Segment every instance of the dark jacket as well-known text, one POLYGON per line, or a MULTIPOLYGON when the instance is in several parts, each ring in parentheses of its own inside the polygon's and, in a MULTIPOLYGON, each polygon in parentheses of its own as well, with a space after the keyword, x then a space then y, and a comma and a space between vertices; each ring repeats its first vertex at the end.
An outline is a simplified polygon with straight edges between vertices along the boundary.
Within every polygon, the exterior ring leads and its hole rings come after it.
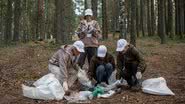
POLYGON ((117 56, 117 62, 118 72, 118 76, 120 79, 120 74, 122 69, 124 68, 125 64, 129 63, 133 63, 138 64, 138 71, 142 72, 142 73, 144 72, 146 68, 146 64, 143 56, 139 50, 134 47, 134 46, 130 44, 128 49, 125 54, 119 53, 117 56))
POLYGON ((102 60, 98 57, 96 56, 98 55, 93 56, 90 62, 90 65, 88 74, 90 78, 95 78, 96 74, 96 70, 99 65, 104 65, 108 63, 111 63, 113 67, 114 70, 115 68, 115 62, 114 58, 111 54, 107 53, 104 59, 102 60))

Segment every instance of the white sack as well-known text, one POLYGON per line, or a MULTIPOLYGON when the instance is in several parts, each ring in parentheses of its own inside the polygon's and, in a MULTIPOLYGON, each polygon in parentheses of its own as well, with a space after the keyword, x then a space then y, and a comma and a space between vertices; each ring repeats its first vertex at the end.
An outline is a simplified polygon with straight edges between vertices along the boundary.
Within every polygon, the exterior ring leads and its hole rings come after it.
POLYGON ((142 82, 142 91, 146 93, 158 95, 176 95, 167 87, 166 80, 162 77, 158 77, 160 78, 154 78, 148 79, 142 82))
POLYGON ((54 99, 59 100, 63 99, 63 97, 65 93, 62 86, 59 81, 55 78, 53 74, 48 74, 44 76, 35 82, 34 85, 37 87, 30 87, 23 85, 22 84, 23 96, 34 99, 52 100, 54 99))
POLYGON ((91 88, 93 87, 92 83, 87 76, 86 72, 84 71, 86 70, 79 69, 78 72, 77 76, 80 83, 85 86, 91 88))

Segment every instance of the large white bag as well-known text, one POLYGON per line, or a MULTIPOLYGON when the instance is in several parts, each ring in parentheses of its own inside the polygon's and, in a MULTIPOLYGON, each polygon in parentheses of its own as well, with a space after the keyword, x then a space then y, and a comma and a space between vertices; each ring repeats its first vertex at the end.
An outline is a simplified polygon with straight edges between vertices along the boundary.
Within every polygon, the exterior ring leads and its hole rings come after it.
POLYGON ((33 85, 37 87, 38 86, 43 85, 47 85, 55 79, 55 75, 51 73, 50 73, 46 75, 45 75, 33 83, 33 85))
POLYGON ((56 79, 54 75, 50 73, 51 74, 48 74, 44 76, 35 82, 34 85, 37 87, 30 87, 23 85, 22 84, 23 94, 24 96, 29 98, 36 99, 50 100, 57 99, 55 100, 59 100, 63 99, 65 93, 62 86, 58 80, 56 79))
POLYGON ((92 99, 92 96, 93 98, 92 92, 88 91, 82 91, 74 93, 69 96, 64 96, 64 98, 70 102, 82 101, 92 99))
POLYGON ((108 83, 111 84, 115 83, 117 79, 116 80, 116 75, 117 71, 115 69, 115 72, 114 70, 108 80, 108 83))
POLYGON ((78 72, 77 76, 80 83, 86 87, 91 88, 93 87, 92 83, 87 76, 86 72, 84 71, 86 70, 79 69, 78 72))
POLYGON ((148 79, 142 82, 142 91, 146 93, 158 95, 176 95, 167 87, 166 80, 162 77, 158 77, 160 78, 154 78, 148 79))
POLYGON ((55 98, 51 91, 50 91, 48 86, 45 86, 43 85, 36 88, 34 87, 30 87, 26 86, 23 84, 22 83, 23 95, 23 96, 34 99, 50 100, 54 100, 55 98))

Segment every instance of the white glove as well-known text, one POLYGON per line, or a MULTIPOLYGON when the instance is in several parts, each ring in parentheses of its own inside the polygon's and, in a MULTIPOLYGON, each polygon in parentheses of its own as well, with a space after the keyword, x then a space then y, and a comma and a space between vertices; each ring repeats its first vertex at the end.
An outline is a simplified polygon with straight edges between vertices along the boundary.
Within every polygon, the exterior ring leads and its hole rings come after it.
POLYGON ((141 72, 137 72, 136 74, 136 78, 139 79, 143 78, 142 77, 142 76, 141 72))
POLYGON ((66 81, 64 81, 63 84, 64 91, 68 91, 68 85, 66 81))

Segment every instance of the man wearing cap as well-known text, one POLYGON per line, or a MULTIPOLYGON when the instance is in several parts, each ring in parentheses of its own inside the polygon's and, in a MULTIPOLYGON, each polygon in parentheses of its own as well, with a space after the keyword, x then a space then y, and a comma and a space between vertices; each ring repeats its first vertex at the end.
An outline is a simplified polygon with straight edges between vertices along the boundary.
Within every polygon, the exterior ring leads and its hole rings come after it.
POLYGON ((68 87, 71 87, 72 85, 75 81, 77 77, 76 76, 78 68, 76 63, 77 63, 78 56, 79 56, 81 52, 84 52, 84 45, 82 41, 77 41, 72 45, 67 45, 61 48, 55 53, 54 54, 49 61, 49 71, 55 75, 55 76, 60 82, 63 86, 65 91, 68 91, 68 87))
POLYGON ((81 20, 76 33, 77 33, 77 34, 79 38, 85 45, 85 53, 81 53, 80 58, 78 63, 81 68, 82 68, 85 62, 86 57, 87 55, 88 63, 90 63, 91 58, 95 55, 98 45, 99 45, 98 40, 100 37, 100 29, 99 25, 97 21, 93 20, 92 15, 93 17, 93 13, 91 9, 87 9, 86 11, 85 9, 85 15, 83 20, 81 20))
POLYGON ((127 43, 128 42, 124 39, 121 39, 117 41, 117 47, 116 51, 118 52, 117 59, 118 73, 117 71, 118 78, 124 78, 127 82, 130 88, 131 87, 139 87, 138 79, 139 80, 140 80, 142 76, 142 74, 145 70, 146 68, 146 64, 144 59, 142 55, 138 50, 137 48, 132 45, 127 43))
POLYGON ((97 81, 96 85, 102 82, 106 82, 108 85, 108 80, 112 73, 115 69, 115 62, 114 58, 111 54, 107 53, 107 49, 104 45, 100 45, 98 48, 97 53, 97 55, 93 56, 91 60, 88 74, 89 74, 90 79, 95 79, 97 81))

